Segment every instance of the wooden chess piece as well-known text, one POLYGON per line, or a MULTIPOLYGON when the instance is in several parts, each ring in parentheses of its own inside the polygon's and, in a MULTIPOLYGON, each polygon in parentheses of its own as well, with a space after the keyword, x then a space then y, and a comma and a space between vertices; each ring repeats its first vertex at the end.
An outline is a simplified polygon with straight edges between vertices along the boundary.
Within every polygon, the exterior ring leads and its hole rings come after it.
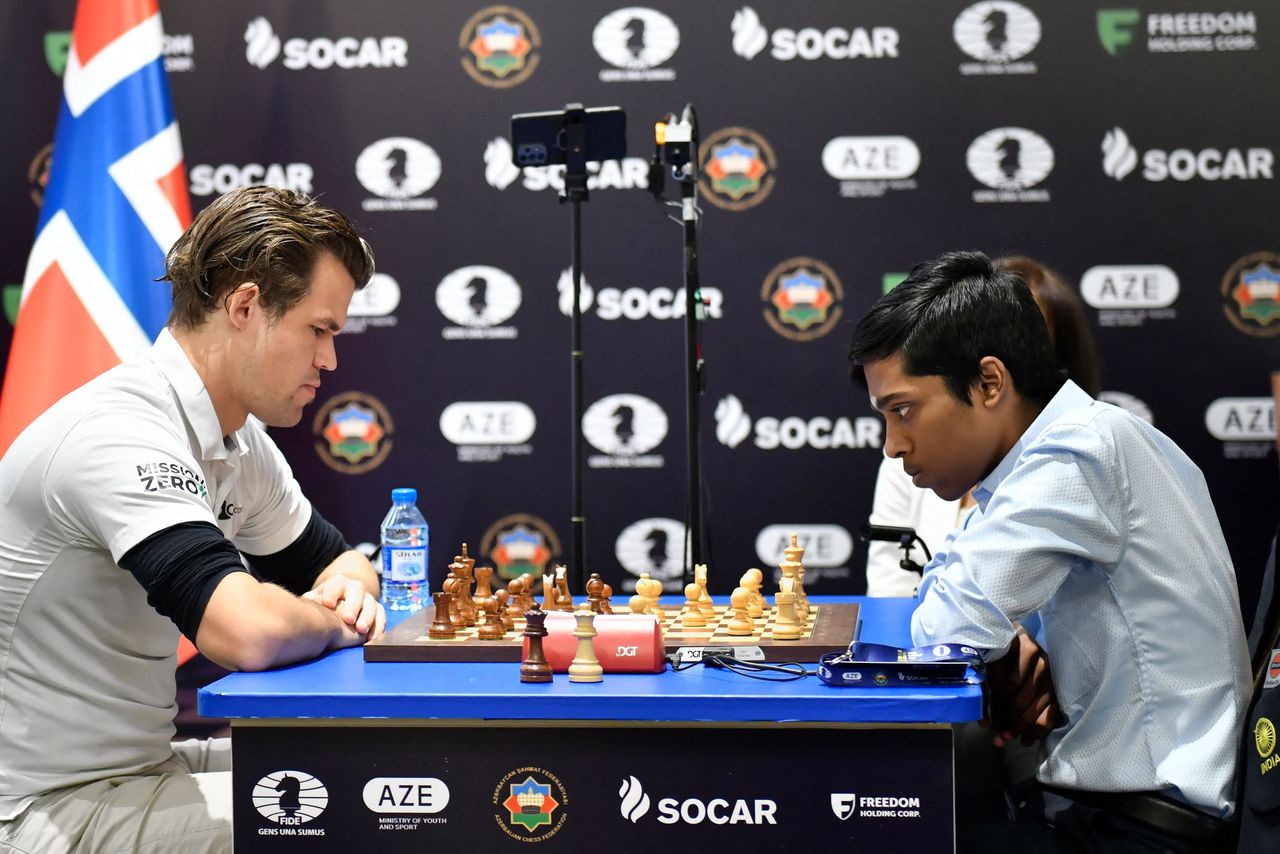
POLYGON ((507 587, 508 596, 509 600, 505 609, 505 615, 509 618, 513 619, 522 615, 526 609, 523 605, 523 596, 524 588, 529 576, 523 575, 509 581, 507 587))
POLYGON ((510 611, 510 606, 508 602, 510 595, 509 591, 505 589, 499 589, 494 596, 494 600, 497 604, 496 613, 503 626, 504 633, 514 631, 514 616, 510 611))
POLYGON ((775 595, 776 613, 774 625, 772 629, 772 637, 777 640, 792 640, 799 639, 802 635, 802 627, 795 610, 796 594, 790 590, 781 590, 775 595))
POLYGON ((479 609, 480 619, 478 623, 477 636, 478 640, 503 640, 507 628, 498 614, 498 603, 496 598, 490 597, 483 601, 482 607, 479 609))
MULTIPOLYGON (((472 572, 474 562, 464 554, 456 556, 454 562, 449 567, 460 582, 454 601, 455 608, 460 612, 466 626, 474 626, 477 620, 478 613, 471 591, 473 581, 472 572)), ((463 550, 465 552, 465 543, 463 550)))
POLYGON ((601 595, 603 588, 603 582, 598 573, 592 573, 590 576, 586 585, 587 597, 587 606, 593 613, 598 614, 602 613, 600 606, 602 599, 601 595))
POLYGON ((611 606, 611 597, 613 591, 611 585, 604 583, 602 589, 601 594, 600 613, 610 615, 614 613, 611 606))
POLYGON ((544 683, 552 681, 552 669, 545 656, 543 645, 543 639, 548 633, 545 626, 546 614, 537 604, 525 615, 526 623, 523 636, 528 639, 528 652, 520 667, 520 681, 527 683, 544 683))
POLYGON ((557 567, 552 569, 552 572, 543 574, 542 597, 541 609, 545 612, 550 612, 557 609, 556 572, 557 567))
POLYGON ((666 615, 660 604, 660 597, 663 590, 662 582, 650 577, 649 573, 642 573, 640 579, 637 583, 637 592, 645 596, 648 601, 645 613, 653 614, 661 622, 665 620, 666 615), (643 590, 641 585, 643 582, 643 590))
POLYGON ((798 544, 798 535, 793 532, 790 536, 790 545, 784 550, 785 562, 791 566, 791 574, 795 580, 793 589, 796 595, 796 609, 798 618, 803 622, 808 619, 810 608, 808 599, 803 585, 805 569, 802 560, 805 549, 798 544))
POLYGON ((558 565, 555 571, 555 598, 557 610, 564 612, 574 612, 573 598, 568 585, 567 566, 558 565))
POLYGON ((760 591, 763 583, 763 573, 757 568, 750 568, 741 576, 740 585, 749 591, 750 597, 748 604, 749 615, 754 619, 762 618, 764 611, 764 598, 760 591))
POLYGON ((735 610, 734 616, 729 622, 727 628, 728 634, 732 636, 748 636, 753 634, 755 629, 754 623, 749 616, 748 605, 750 598, 750 592, 745 588, 737 586, 730 598, 731 607, 735 610))
POLYGON ((691 583, 685 587, 686 602, 681 620, 682 627, 691 628, 705 627, 708 623, 703 615, 698 601, 700 589, 697 583, 691 583))
POLYGON ((532 609, 535 603, 533 591, 536 576, 532 573, 526 573, 521 576, 522 581, 521 596, 522 613, 532 609))
POLYGON ((483 566, 475 568, 474 573, 476 581, 476 587, 473 598, 478 608, 483 608, 485 601, 493 597, 491 578, 494 571, 492 567, 483 566))
POLYGON ((715 608, 707 588, 708 568, 706 564, 697 564, 695 568, 695 582, 700 587, 699 602, 704 618, 710 621, 716 619, 715 608))
POLYGON ((569 667, 569 682, 602 682, 603 669, 598 660, 594 649, 593 640, 598 633, 593 624, 596 615, 592 611, 583 610, 573 613, 577 624, 573 633, 577 639, 576 654, 569 667))
POLYGON ((456 630, 450 622, 450 610, 449 603, 453 594, 443 591, 437 591, 431 594, 434 604, 434 619, 429 628, 428 637, 435 639, 450 639, 456 637, 456 630))
POLYGON ((632 614, 645 614, 649 612, 650 603, 648 597, 642 594, 641 589, 643 582, 638 580, 636 587, 636 592, 628 601, 628 605, 632 614))
MULTIPOLYGON (((465 617, 460 608, 461 589, 463 581, 451 571, 443 583, 443 590, 450 594, 450 607, 448 618, 451 625, 456 629, 461 629, 467 626, 465 617)), ((451 570, 455 566, 451 564, 451 570)))

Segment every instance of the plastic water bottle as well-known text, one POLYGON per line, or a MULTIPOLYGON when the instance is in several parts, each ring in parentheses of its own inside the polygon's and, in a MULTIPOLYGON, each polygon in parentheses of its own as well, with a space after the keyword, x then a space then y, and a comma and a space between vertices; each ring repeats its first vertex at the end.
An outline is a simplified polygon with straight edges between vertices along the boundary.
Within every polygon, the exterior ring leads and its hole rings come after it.
POLYGON ((392 490, 392 506, 381 525, 382 566, 382 595, 384 606, 390 610, 414 611, 422 608, 428 597, 427 567, 429 534, 427 522, 416 505, 417 490, 412 488, 397 488, 392 490))

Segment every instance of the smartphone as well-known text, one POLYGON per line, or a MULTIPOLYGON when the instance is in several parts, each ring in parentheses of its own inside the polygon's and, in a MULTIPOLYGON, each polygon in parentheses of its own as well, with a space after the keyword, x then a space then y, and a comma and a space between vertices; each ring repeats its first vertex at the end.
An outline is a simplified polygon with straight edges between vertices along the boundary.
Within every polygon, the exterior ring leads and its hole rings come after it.
MULTIPOLYGON (((566 163, 565 132, 567 115, 565 111, 548 111, 513 115, 511 122, 511 138, 514 164, 520 167, 566 163)), ((618 160, 626 155, 626 127, 624 111, 618 107, 598 107, 585 109, 585 160, 590 161, 618 160)))

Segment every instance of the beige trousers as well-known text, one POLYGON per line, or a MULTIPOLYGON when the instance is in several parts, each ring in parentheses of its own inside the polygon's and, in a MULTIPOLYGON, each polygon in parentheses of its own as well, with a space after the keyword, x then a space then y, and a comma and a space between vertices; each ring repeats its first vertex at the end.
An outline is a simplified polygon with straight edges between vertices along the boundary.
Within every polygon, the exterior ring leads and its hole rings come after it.
POLYGON ((192 740, 173 744, 173 755, 166 761, 137 775, 110 778, 56 791, 42 796, 15 819, 0 822, 0 854, 36 854, 140 852, 144 854, 199 854, 232 851, 231 756, 229 739, 192 740))

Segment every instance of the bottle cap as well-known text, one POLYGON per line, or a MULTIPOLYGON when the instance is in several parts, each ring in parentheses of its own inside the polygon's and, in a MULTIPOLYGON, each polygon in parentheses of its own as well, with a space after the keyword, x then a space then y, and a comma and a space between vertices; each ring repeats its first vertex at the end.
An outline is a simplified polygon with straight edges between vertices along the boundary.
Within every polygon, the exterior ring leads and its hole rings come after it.
POLYGON ((412 504, 416 502, 417 496, 417 492, 416 488, 394 488, 391 493, 392 501, 397 504, 406 503, 412 504))

